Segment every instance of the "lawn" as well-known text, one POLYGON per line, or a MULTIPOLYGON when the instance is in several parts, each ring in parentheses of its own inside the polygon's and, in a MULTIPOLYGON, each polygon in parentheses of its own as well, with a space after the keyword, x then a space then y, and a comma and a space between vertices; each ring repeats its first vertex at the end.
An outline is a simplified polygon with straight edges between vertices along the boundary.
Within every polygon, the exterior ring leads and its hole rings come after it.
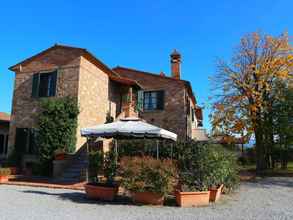
MULTIPOLYGON (((292 176, 293 178, 293 161, 292 161, 288 163, 288 166, 286 170, 284 170, 278 167, 278 168, 273 169, 269 169, 263 172, 263 176, 292 176)), ((255 164, 252 164, 248 165, 244 165, 240 167, 240 171, 255 172, 256 170, 256 166, 255 164)))

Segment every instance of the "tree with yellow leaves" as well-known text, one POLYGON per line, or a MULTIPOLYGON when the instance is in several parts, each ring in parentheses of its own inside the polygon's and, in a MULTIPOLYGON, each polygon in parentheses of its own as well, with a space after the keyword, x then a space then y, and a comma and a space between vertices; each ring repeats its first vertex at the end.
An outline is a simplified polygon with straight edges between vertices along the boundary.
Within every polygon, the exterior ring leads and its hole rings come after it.
POLYGON ((220 60, 217 66, 218 73, 213 79, 213 90, 216 94, 213 96, 214 100, 212 118, 213 130, 219 130, 228 135, 237 135, 254 136, 256 144, 257 166, 257 172, 261 172, 270 166, 270 157, 273 144, 272 119, 272 107, 279 94, 275 92, 276 82, 288 82, 292 80, 293 56, 293 49, 289 42, 288 34, 284 33, 278 37, 274 37, 256 32, 247 35, 243 37, 230 63, 220 60))

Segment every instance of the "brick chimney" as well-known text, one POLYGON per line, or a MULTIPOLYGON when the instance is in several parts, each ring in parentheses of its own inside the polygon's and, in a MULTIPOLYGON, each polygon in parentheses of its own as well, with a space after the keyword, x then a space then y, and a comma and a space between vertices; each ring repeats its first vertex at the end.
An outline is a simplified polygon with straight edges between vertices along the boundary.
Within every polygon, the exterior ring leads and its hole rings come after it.
POLYGON ((171 56, 171 74, 173 78, 180 79, 180 70, 181 60, 181 56, 179 52, 175 50, 171 53, 170 58, 171 56))

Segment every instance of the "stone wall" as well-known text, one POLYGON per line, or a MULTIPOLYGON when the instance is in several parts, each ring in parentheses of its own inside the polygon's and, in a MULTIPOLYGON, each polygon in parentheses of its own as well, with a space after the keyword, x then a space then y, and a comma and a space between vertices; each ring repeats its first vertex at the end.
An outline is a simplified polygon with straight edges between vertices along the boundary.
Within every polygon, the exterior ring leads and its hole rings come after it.
POLYGON ((186 90, 186 100, 189 100, 186 103, 186 108, 187 124, 187 134, 188 138, 193 139, 193 128, 194 130, 197 126, 196 127, 197 121, 195 113, 194 115, 194 121, 192 121, 192 113, 191 108, 195 110, 195 102, 194 104, 191 98, 188 94, 186 90), (188 107, 189 109, 189 110, 187 109, 188 107), (188 104, 189 102, 189 106, 188 104))
POLYGON ((15 143, 16 128, 32 128, 36 127, 37 119, 40 109, 40 99, 31 97, 33 74, 57 70, 57 89, 55 97, 48 97, 51 99, 57 97, 64 97, 68 96, 75 97, 78 101, 80 112, 78 119, 78 127, 76 133, 77 142, 76 146, 76 150, 83 146, 86 140, 80 134, 80 129, 86 127, 92 126, 105 123, 108 110, 114 119, 119 112, 119 109, 116 109, 117 104, 120 105, 120 87, 117 83, 110 81, 108 75, 92 63, 80 55, 80 50, 57 49, 51 50, 16 69, 15 83, 13 95, 13 102, 11 118, 11 124, 9 134, 9 151, 11 151, 15 143))
POLYGON ((144 72, 121 68, 122 69, 114 68, 114 72, 115 71, 123 77, 126 77, 135 80, 142 86, 144 91, 149 91, 164 90, 164 110, 146 111, 140 112, 139 116, 145 120, 150 123, 171 131, 177 134, 180 140, 185 140, 187 133, 186 123, 187 121, 186 116, 185 97, 186 93, 185 88, 183 81, 178 80, 168 77, 146 73, 144 72))
MULTIPOLYGON (((56 97, 66 97, 64 96, 78 97, 78 80, 80 68, 80 57, 77 57, 71 61, 62 66, 57 65, 60 63, 55 64, 51 63, 48 57, 53 56, 57 56, 59 58, 61 51, 56 55, 56 51, 52 51, 44 57, 42 57, 21 67, 15 74, 15 78, 13 96, 11 119, 9 134, 9 153, 12 150, 15 143, 16 128, 34 128, 36 124, 37 117, 40 109, 39 106, 39 98, 32 98, 31 94, 32 92, 32 81, 34 73, 43 72, 48 72, 52 71, 57 70, 58 74, 57 83, 57 90, 56 97)), ((69 53, 69 56, 74 56, 73 55, 69 53)))
POLYGON ((81 58, 81 64, 79 81, 78 96, 78 100, 80 111, 78 119, 77 144, 77 148, 81 147, 86 143, 86 138, 81 137, 79 132, 81 128, 83 128, 105 123, 107 114, 111 110, 111 115, 114 119, 116 115, 116 105, 114 99, 110 100, 111 95, 110 94, 110 88, 113 87, 109 79, 108 75, 101 70, 93 64, 84 58, 81 58))
POLYGON ((152 85, 144 87, 144 90, 147 91, 164 90, 164 110, 146 111, 140 112, 140 116, 148 122, 150 123, 171 131, 177 134, 179 139, 184 140, 187 134, 186 131, 186 117, 184 105, 184 100, 185 94, 184 87, 179 84, 168 81, 157 82, 161 80, 157 80, 153 81, 152 85))

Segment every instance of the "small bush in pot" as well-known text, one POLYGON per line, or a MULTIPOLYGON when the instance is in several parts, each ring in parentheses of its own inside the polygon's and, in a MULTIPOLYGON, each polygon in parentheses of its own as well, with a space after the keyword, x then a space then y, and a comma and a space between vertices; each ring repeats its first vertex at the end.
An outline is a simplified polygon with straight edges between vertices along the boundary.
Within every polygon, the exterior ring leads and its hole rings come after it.
POLYGON ((102 160, 100 161, 95 161, 95 165, 91 165, 96 167, 97 171, 102 170, 104 175, 100 177, 96 176, 92 178, 94 179, 89 183, 85 185, 85 190, 88 198, 92 199, 96 199, 110 201, 114 200, 115 196, 117 195, 119 186, 118 184, 114 179, 116 175, 117 166, 116 157, 113 151, 109 151, 102 156, 96 155, 95 159, 102 160))
POLYGON ((10 168, 0 168, 0 183, 7 182, 8 180, 8 178, 11 173, 11 172, 10 168))
POLYGON ((210 181, 209 186, 210 189, 214 189, 218 188, 222 186, 223 190, 227 193, 232 191, 239 186, 239 167, 237 162, 237 158, 236 154, 232 151, 223 147, 220 145, 206 145, 208 146, 206 150, 207 159, 209 162, 210 178, 209 176, 210 181))
POLYGON ((15 150, 14 146, 13 149, 13 150, 9 155, 6 162, 4 163, 3 164, 5 168, 10 168, 11 174, 11 175, 15 175, 18 174, 20 165, 21 165, 21 154, 15 150))
POLYGON ((66 154, 65 150, 63 148, 59 148, 55 150, 54 153, 54 159, 57 160, 65 160, 66 154))
POLYGON ((122 186, 131 192, 134 202, 139 203, 146 204, 159 205, 163 205, 165 195, 173 191, 174 186, 177 174, 177 169, 174 162, 171 160, 158 160, 151 157, 123 157, 120 162, 120 173, 122 177, 122 186))
POLYGON ((236 157, 231 153, 220 146, 206 143, 199 143, 191 142, 189 143, 185 143, 182 149, 179 153, 178 158, 180 182, 180 186, 176 194, 177 203, 181 206, 193 206, 208 205, 209 201, 210 200, 214 201, 218 199, 223 186, 227 184, 228 189, 233 189, 237 184, 237 180, 238 176, 237 171, 236 157))

